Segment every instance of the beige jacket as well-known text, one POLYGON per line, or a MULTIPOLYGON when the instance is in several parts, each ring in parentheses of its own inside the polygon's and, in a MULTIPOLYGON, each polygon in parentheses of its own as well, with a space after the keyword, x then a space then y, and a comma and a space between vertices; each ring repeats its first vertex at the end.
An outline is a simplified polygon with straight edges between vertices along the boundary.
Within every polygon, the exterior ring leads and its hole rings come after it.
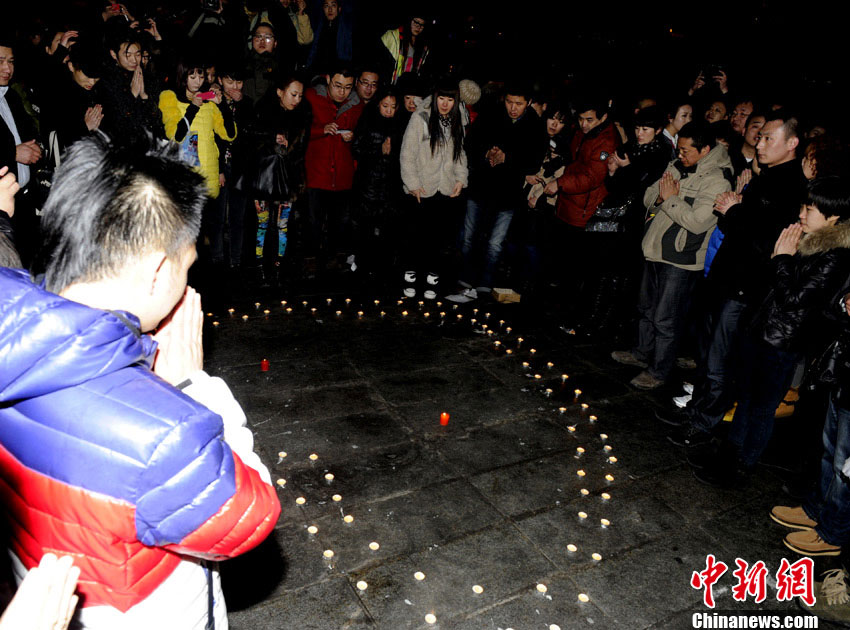
POLYGON ((439 146, 432 156, 428 126, 430 109, 426 108, 417 111, 412 115, 403 138, 400 157, 401 175, 405 193, 421 188, 425 190, 424 198, 431 197, 438 192, 446 196, 451 195, 456 182, 461 182, 465 189, 468 181, 467 155, 462 151, 458 160, 453 161, 453 141, 447 137, 447 142, 439 146))

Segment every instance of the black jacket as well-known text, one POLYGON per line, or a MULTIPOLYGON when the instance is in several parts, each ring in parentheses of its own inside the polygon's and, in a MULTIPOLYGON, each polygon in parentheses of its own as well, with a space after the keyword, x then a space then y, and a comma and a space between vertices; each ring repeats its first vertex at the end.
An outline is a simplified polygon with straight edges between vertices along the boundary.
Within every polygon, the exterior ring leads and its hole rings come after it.
POLYGON ((159 90, 154 77, 146 72, 144 76, 146 99, 134 97, 131 90, 132 74, 114 63, 104 70, 101 80, 97 83, 95 98, 102 104, 104 117, 100 129, 116 142, 140 137, 147 131, 160 138, 165 137, 159 103, 159 90))
POLYGON ((519 120, 513 121, 502 106, 491 112, 482 113, 470 127, 465 146, 469 167, 469 195, 475 199, 492 203, 507 209, 527 207, 524 190, 526 176, 536 174, 546 154, 548 147, 548 136, 544 124, 530 106, 519 120), (486 158, 487 152, 494 146, 500 148, 505 154, 505 162, 492 168, 486 158))
POLYGON ((87 90, 76 83, 67 69, 57 77, 57 81, 54 85, 54 94, 42 103, 42 131, 45 137, 52 131, 56 132, 60 150, 64 151, 67 147, 90 133, 85 122, 86 110, 98 102, 94 90, 87 90))
POLYGON ((768 295, 753 320, 753 329, 759 337, 771 345, 783 351, 812 353, 822 348, 832 332, 822 314, 830 306, 829 301, 842 285, 850 273, 850 222, 843 222, 804 236, 799 245, 799 253, 795 256, 779 255, 772 259, 773 278, 768 295))
POLYGON ((216 136, 215 140, 219 148, 219 172, 224 173, 228 167, 234 184, 237 177, 244 172, 247 165, 251 163, 254 148, 251 141, 251 130, 255 122, 255 107, 249 99, 243 96, 242 101, 231 101, 224 98, 219 106, 222 111, 229 110, 236 126, 237 136, 233 142, 228 142, 216 136))
POLYGON ((358 215, 379 215, 396 210, 402 193, 402 185, 400 171, 400 153, 405 127, 400 112, 390 119, 381 116, 376 106, 369 106, 359 120, 352 146, 353 156, 358 161, 354 181, 354 188, 358 215), (390 138, 391 148, 389 155, 383 155, 382 146, 386 138, 390 138))
POLYGON ((718 218, 718 228, 724 233, 724 239, 712 263, 708 278, 712 288, 723 298, 732 299, 750 304, 759 304, 769 288, 770 257, 779 234, 788 225, 797 221, 801 204, 806 188, 806 183, 799 161, 794 160, 763 170, 758 178, 753 180, 743 194, 743 200, 718 218))

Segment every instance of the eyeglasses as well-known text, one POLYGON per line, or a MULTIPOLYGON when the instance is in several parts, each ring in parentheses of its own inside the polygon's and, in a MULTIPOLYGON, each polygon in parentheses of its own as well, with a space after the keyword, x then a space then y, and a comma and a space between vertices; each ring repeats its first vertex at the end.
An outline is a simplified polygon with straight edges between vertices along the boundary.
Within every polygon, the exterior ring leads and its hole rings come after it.
POLYGON ((379 84, 378 83, 377 81, 365 81, 358 79, 358 84, 359 84, 364 87, 377 88, 379 84))
POLYGON ((413 21, 412 19, 412 24, 421 27, 425 27, 425 22, 421 20, 414 19, 413 21))
POLYGON ((275 37, 271 35, 256 35, 253 37, 254 41, 260 41, 273 42, 275 39, 275 37))

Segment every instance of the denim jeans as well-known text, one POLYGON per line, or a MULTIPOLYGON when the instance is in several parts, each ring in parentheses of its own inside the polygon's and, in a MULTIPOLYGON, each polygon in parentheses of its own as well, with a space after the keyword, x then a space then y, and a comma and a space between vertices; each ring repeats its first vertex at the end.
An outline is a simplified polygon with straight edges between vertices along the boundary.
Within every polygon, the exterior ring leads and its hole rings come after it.
POLYGON ((773 432, 775 411, 790 386, 799 355, 780 350, 750 335, 743 335, 741 340, 737 376, 737 405, 728 440, 739 449, 739 459, 742 466, 749 469, 754 468, 767 445, 773 432))
POLYGON ((816 530, 823 540, 832 545, 845 546, 850 542, 850 487, 844 479, 841 470, 846 460, 850 455, 850 410, 839 406, 833 398, 830 402, 824 427, 823 436, 824 452, 821 460, 819 484, 805 500, 803 507, 808 516, 819 523, 816 530))
POLYGON ((494 208, 489 204, 469 198, 467 202, 463 231, 462 251, 463 263, 462 279, 472 286, 484 286, 492 288, 494 276, 514 213, 513 209, 494 208), (486 251, 482 268, 476 253, 475 245, 478 240, 486 241, 486 251))
POLYGON ((676 356, 677 347, 680 340, 691 295, 701 272, 684 270, 669 264, 645 261, 638 308, 640 315, 638 330, 638 344, 634 351, 635 356, 644 360, 649 364, 648 370, 655 378, 666 380, 671 372, 676 356))
POLYGON ((739 322, 746 305, 742 302, 735 300, 725 300, 716 315, 710 315, 714 320, 704 367, 700 366, 703 376, 696 382, 693 397, 687 408, 693 426, 709 432, 720 422, 734 401, 733 380, 733 366, 738 354, 739 332, 739 322))

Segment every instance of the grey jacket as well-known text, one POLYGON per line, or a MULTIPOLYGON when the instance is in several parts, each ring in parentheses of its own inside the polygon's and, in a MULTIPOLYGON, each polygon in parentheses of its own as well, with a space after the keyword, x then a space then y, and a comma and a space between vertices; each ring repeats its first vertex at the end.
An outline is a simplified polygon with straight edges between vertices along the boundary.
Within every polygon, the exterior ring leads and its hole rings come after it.
POLYGON ((451 137, 447 137, 446 142, 438 146, 432 156, 428 123, 431 108, 425 108, 415 112, 411 117, 404 135, 401 150, 401 175, 405 193, 421 188, 425 190, 424 198, 431 197, 438 192, 447 196, 451 194, 456 183, 460 181, 465 189, 468 179, 467 158, 465 152, 461 152, 460 157, 457 161, 453 161, 453 143, 451 137))

